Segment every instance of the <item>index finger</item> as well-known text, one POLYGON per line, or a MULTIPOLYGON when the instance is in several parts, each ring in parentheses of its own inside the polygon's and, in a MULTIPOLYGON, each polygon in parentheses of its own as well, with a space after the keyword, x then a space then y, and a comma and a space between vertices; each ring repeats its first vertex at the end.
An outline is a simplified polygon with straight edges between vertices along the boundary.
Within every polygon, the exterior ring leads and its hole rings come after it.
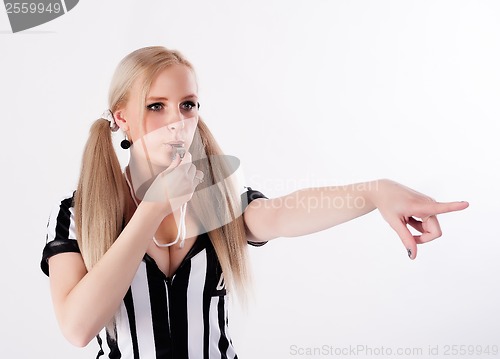
POLYGON ((469 203, 465 201, 456 201, 454 202, 436 202, 430 203, 421 211, 425 213, 421 218, 426 218, 430 216, 439 214, 462 210, 468 207, 469 203))

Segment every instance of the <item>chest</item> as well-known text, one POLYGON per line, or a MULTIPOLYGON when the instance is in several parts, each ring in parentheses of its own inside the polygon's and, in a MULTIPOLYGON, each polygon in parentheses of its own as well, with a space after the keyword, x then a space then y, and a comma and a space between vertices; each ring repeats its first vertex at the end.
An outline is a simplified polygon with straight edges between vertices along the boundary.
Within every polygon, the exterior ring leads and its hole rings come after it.
MULTIPOLYGON (((186 226, 186 237, 183 248, 180 247, 181 239, 174 245, 167 247, 158 247, 152 240, 146 253, 155 261, 157 266, 163 273, 167 277, 171 278, 176 272, 194 245, 199 235, 201 226, 193 216, 186 214, 185 222, 186 226)), ((179 219, 172 215, 165 218, 155 234, 155 238, 160 244, 171 243, 177 238, 179 225, 179 219)))

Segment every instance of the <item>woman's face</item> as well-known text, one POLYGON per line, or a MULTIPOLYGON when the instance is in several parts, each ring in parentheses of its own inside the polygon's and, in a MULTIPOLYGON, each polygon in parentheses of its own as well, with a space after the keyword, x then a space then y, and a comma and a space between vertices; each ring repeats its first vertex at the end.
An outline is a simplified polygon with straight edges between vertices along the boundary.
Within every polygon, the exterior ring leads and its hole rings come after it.
POLYGON ((118 111, 128 126, 121 127, 127 132, 127 137, 132 143, 131 151, 134 155, 146 160, 155 165, 165 167, 169 165, 176 150, 168 142, 175 141, 184 144, 186 151, 191 144, 198 122, 198 107, 197 86, 195 76, 189 68, 183 65, 172 65, 161 72, 153 82, 146 98, 144 113, 144 130, 142 126, 140 116, 140 89, 141 81, 136 81, 132 87, 128 102, 123 110, 118 111))

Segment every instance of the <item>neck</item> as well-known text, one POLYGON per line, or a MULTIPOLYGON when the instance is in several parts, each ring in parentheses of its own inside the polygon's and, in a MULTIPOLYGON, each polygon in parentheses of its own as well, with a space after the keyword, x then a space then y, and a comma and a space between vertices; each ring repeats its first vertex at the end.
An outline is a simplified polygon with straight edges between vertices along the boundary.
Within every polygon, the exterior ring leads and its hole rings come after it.
POLYGON ((164 171, 167 167, 154 165, 151 162, 138 157, 132 150, 130 153, 130 159, 125 172, 132 188, 133 192, 133 198, 137 204, 141 202, 150 186, 159 174, 164 171))
MULTIPOLYGON (((153 240, 155 244, 159 247, 164 248, 169 247, 175 244, 180 240, 180 248, 184 248, 184 243, 186 236, 186 229, 185 220, 186 208, 187 204, 185 204, 180 208, 179 219, 179 225, 177 225, 177 233, 176 237, 172 240, 170 240, 165 243, 160 243, 153 235, 153 240)), ((130 195, 136 206, 140 203, 140 199, 135 195, 130 178, 130 170, 128 166, 125 169, 125 179, 129 188, 130 195)), ((173 216, 173 213, 172 213, 163 219, 162 224, 166 219, 169 227, 171 227, 177 223, 177 218, 173 216)), ((133 212, 130 212, 129 215, 130 217, 133 212)), ((159 233, 163 236, 163 231, 159 233)))

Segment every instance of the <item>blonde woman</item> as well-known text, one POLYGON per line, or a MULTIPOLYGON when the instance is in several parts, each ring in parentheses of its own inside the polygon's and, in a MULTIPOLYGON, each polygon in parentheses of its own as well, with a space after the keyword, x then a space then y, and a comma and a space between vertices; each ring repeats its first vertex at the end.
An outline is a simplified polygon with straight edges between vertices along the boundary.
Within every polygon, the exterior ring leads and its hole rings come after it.
POLYGON ((377 209, 400 237, 411 259, 417 255, 417 245, 442 236, 436 214, 465 209, 468 202, 441 203, 393 181, 386 179, 340 187, 304 188, 282 197, 269 199, 259 191, 240 185, 234 175, 238 168, 236 159, 224 155, 199 114, 198 89, 194 68, 179 52, 161 47, 146 47, 130 53, 119 63, 112 80, 109 93, 109 110, 92 125, 83 156, 80 178, 76 190, 62 198, 50 215, 47 230, 47 242, 42 255, 41 268, 49 277, 55 314, 63 334, 73 345, 84 347, 95 337, 100 347, 97 357, 126 358, 237 358, 228 327, 227 293, 236 293, 243 300, 248 286, 247 244, 258 246, 278 237, 300 236, 326 229, 377 209), (131 154, 128 165, 122 170, 113 146, 111 132, 119 129, 127 136, 121 146, 131 154), (357 205, 340 207, 323 205, 338 200, 357 200, 357 205), (406 225, 414 227, 422 235, 412 235, 406 225))

